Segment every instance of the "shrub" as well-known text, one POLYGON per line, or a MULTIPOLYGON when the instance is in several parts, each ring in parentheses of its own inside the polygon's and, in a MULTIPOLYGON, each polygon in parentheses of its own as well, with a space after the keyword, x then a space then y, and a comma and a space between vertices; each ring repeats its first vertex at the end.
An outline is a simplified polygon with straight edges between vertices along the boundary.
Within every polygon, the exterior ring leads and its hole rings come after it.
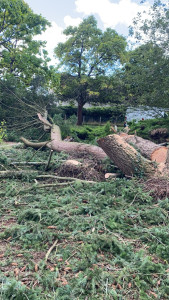
POLYGON ((139 123, 132 122, 128 122, 130 129, 130 133, 133 134, 136 130, 137 135, 142 137, 146 139, 152 139, 153 141, 153 138, 151 134, 153 130, 158 129, 164 130, 169 132, 169 118, 158 118, 156 119, 150 119, 142 121, 137 122, 139 123))
POLYGON ((85 125, 82 127, 73 127, 71 130, 71 135, 76 139, 74 140, 79 140, 79 139, 84 141, 85 140, 89 142, 91 142, 97 139, 105 136, 109 134, 110 134, 110 122, 108 122, 104 125, 106 126, 89 126, 85 125))

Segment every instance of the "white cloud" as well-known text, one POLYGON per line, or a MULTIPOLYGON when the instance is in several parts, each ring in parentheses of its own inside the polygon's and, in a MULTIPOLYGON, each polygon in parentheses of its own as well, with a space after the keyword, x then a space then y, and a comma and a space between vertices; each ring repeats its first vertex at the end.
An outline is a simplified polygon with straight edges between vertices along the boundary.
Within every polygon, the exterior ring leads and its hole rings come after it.
POLYGON ((75 0, 76 9, 78 13, 83 13, 86 15, 94 14, 98 14, 103 23, 104 27, 109 27, 114 28, 119 24, 123 24, 127 26, 131 25, 132 23, 132 19, 136 16, 138 12, 141 12, 148 9, 151 6, 147 3, 143 4, 145 5, 140 5, 136 3, 131 0, 120 0, 119 3, 113 3, 108 0, 75 0))
POLYGON ((82 21, 82 19, 80 18, 72 18, 72 17, 68 15, 64 17, 64 22, 66 27, 71 25, 72 26, 78 26, 82 21))
POLYGON ((54 57, 54 49, 60 41, 61 42, 65 42, 66 38, 66 37, 63 33, 63 28, 59 26, 53 21, 51 23, 51 27, 48 27, 47 30, 40 35, 35 38, 47 42, 46 47, 47 52, 48 51, 50 59, 51 57, 51 62, 48 64, 55 65, 56 65, 57 61, 54 57))
MULTIPOLYGON (((64 28, 58 26, 56 22, 52 21, 51 23, 51 27, 48 27, 47 30, 40 35, 36 36, 36 39, 40 40, 45 41, 47 42, 45 50, 46 49, 48 52, 48 56, 49 56, 51 60, 49 64, 50 65, 55 65, 59 62, 58 61, 55 57, 54 59, 54 49, 57 45, 60 42, 64 42, 66 41, 66 37, 63 33, 64 28)), ((75 26, 79 25, 82 20, 81 18, 73 18, 70 16, 65 16, 64 18, 64 22, 66 27, 70 25, 75 26)))

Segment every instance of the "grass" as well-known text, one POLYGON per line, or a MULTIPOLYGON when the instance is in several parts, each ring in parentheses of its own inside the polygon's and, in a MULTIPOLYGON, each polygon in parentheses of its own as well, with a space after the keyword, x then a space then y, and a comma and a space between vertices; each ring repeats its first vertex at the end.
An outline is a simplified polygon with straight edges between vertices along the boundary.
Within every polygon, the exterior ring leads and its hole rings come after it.
MULTIPOLYGON (((34 183, 35 179, 33 175, 29 176, 29 169, 27 169, 27 175, 20 179, 1 179, 0 186, 1 195, 0 209, 0 299, 6 300, 11 299, 19 300, 50 299, 64 300, 68 299, 77 300, 113 299, 117 300, 146 299, 169 299, 169 234, 168 219, 169 199, 154 199, 144 191, 143 186, 135 179, 129 180, 125 178, 113 180, 109 182, 99 182, 91 185, 77 181, 64 188, 48 188, 36 190, 28 190, 34 183), (18 193, 25 188, 25 193, 18 193), (56 246, 50 251, 52 245, 56 246)), ((1 169, 5 168, 10 169, 10 160, 20 161, 31 160, 46 161, 49 155, 48 151, 36 152, 30 149, 1 149, 1 169)), ((66 158, 64 154, 54 154, 50 172, 66 158)), ((38 168, 38 172, 45 173, 42 166, 38 168)), ((40 182, 46 184, 50 179, 40 182)))

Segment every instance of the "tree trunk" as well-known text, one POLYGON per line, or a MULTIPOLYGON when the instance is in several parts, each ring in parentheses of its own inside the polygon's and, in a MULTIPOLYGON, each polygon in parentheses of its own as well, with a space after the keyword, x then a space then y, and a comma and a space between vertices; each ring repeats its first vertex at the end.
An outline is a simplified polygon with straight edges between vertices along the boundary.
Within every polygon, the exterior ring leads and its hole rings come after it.
POLYGON ((83 121, 83 113, 82 115, 83 106, 82 102, 78 102, 77 117, 77 125, 82 125, 83 121))
POLYGON ((32 147, 36 149, 47 146, 49 148, 55 151, 60 152, 73 153, 86 152, 94 156, 98 159, 101 160, 105 159, 107 156, 103 149, 97 146, 82 143, 74 142, 70 142, 62 141, 61 136, 61 134, 59 126, 50 124, 47 120, 45 120, 39 113, 38 115, 39 119, 42 123, 51 127, 51 141, 36 143, 30 141, 22 137, 21 138, 21 139, 26 146, 28 146, 32 147))
POLYGON ((107 156, 103 149, 100 148, 100 147, 93 145, 86 144, 75 142, 68 142, 53 140, 50 142, 46 143, 35 143, 28 140, 22 137, 21 138, 21 139, 24 143, 27 146, 37 149, 43 146, 46 146, 51 149, 55 151, 60 152, 72 153, 87 152, 90 156, 90 154, 96 157, 96 159, 102 160, 106 158, 107 158, 107 156))
POLYGON ((120 135, 126 142, 134 146, 141 154, 141 155, 150 160, 155 161, 158 163, 166 163, 167 157, 167 151, 168 151, 167 147, 156 144, 153 142, 149 140, 147 140, 137 136, 125 134, 124 133, 120 135))
POLYGON ((105 152, 115 164, 125 175, 131 176, 135 175, 140 176, 146 175, 147 176, 151 176, 156 173, 156 168, 151 161, 150 161, 145 158, 132 146, 127 143, 124 138, 116 134, 115 134, 104 137, 98 140, 99 145, 105 152))
POLYGON ((143 176, 145 175, 149 177, 156 175, 160 176, 165 175, 169 176, 169 152, 168 148, 154 143, 148 140, 145 140, 139 137, 123 133, 120 135, 115 134, 107 136, 98 140, 98 143, 100 147, 81 143, 71 142, 62 141, 61 136, 60 128, 56 125, 52 125, 39 114, 38 115, 40 121, 51 128, 51 142, 33 143, 23 138, 22 139, 25 145, 33 147, 37 149, 41 147, 46 146, 49 148, 58 152, 74 153, 83 152, 87 152, 95 157, 100 160, 106 159, 107 154, 114 163, 125 175, 130 176, 136 175, 139 176, 143 176))

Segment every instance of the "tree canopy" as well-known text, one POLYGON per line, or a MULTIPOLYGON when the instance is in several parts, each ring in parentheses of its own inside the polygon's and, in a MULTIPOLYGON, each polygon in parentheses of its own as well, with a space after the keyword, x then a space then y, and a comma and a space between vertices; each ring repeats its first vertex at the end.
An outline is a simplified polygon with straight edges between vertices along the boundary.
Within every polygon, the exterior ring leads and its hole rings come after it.
POLYGON ((24 123, 34 124, 34 118, 37 112, 42 111, 53 98, 48 91, 51 86, 58 85, 58 77, 54 69, 55 68, 49 68, 47 63, 49 61, 45 47, 46 42, 42 41, 36 40, 36 36, 41 34, 50 24, 45 18, 40 15, 35 14, 23 0, 1 0, 0 3, 0 65, 0 120, 4 119, 8 120, 8 124, 20 124, 21 129, 24 123))
POLYGON ((168 107, 169 84, 168 80, 169 62, 168 48, 169 36, 169 10, 167 5, 162 5, 160 1, 155 1, 146 20, 143 13, 137 16, 134 21, 134 25, 130 30, 131 34, 137 38, 138 44, 132 51, 126 51, 127 42, 124 37, 118 34, 115 30, 108 28, 104 31, 98 28, 97 21, 93 16, 83 19, 79 26, 69 26, 64 31, 66 42, 58 44, 55 49, 55 55, 59 60, 58 68, 48 66, 49 59, 45 46, 45 41, 36 40, 36 36, 41 34, 50 24, 45 18, 40 15, 35 14, 23 0, 0 0, 0 84, 1 120, 13 114, 17 115, 16 109, 20 109, 19 105, 27 107, 30 102, 34 105, 35 112, 41 103, 44 109, 49 102, 49 108, 54 100, 50 92, 55 93, 57 100, 68 101, 73 101, 77 103, 78 124, 82 125, 82 109, 86 103, 97 104, 104 104, 111 103, 115 104, 136 105, 140 104, 164 107, 168 107))
POLYGON ((169 58, 164 55, 164 51, 158 46, 151 43, 146 43, 148 44, 142 45, 129 53, 129 58, 127 63, 124 68, 124 73, 121 75, 123 79, 123 83, 125 86, 125 92, 129 103, 133 105, 144 104, 142 105, 161 107, 168 107, 169 89, 169 80, 168 76, 169 66, 169 58))
POLYGON ((42 48, 46 45, 44 42, 35 40, 35 36, 42 33, 50 24, 45 18, 40 15, 35 14, 23 0, 0 0, 0 32, 1 36, 0 43, 0 67, 1 75, 3 74, 10 73, 20 77, 20 79, 29 81, 34 74, 38 74, 47 71, 47 52, 42 48))
POLYGON ((164 50, 166 55, 168 55, 169 47, 169 5, 167 4, 163 4, 160 0, 156 0, 149 10, 148 14, 148 16, 146 11, 145 10, 142 14, 140 13, 134 18, 132 27, 131 25, 130 28, 130 35, 134 36, 137 40, 137 41, 146 44, 144 43, 150 42, 160 47, 164 50))
POLYGON ((133 25, 130 29, 130 34, 135 37, 138 44, 133 51, 128 51, 128 62, 125 66, 123 76, 125 85, 126 97, 134 105, 141 104, 158 107, 168 107, 169 85, 168 75, 169 69, 169 18, 169 12, 168 5, 161 4, 161 1, 154 1, 154 3, 150 9, 147 16, 147 12, 139 13, 134 20, 133 25))

